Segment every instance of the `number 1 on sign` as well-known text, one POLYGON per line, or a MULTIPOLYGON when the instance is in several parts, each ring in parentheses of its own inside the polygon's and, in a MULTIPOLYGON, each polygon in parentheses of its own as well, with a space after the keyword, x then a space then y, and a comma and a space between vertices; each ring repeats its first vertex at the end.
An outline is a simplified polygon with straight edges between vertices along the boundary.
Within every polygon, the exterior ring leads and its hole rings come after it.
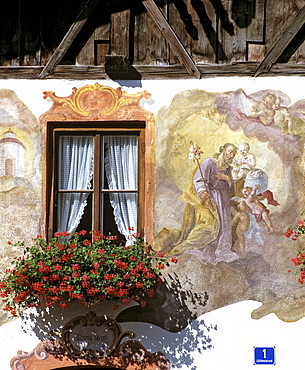
POLYGON ((263 352, 263 356, 265 356, 262 358, 266 359, 266 349, 264 348, 262 352, 263 352))

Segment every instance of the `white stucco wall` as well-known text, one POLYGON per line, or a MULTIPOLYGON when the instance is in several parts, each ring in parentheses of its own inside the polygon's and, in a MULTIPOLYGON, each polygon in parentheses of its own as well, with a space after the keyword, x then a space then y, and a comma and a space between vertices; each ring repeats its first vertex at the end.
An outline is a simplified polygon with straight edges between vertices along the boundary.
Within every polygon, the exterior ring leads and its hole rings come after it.
MULTIPOLYGON (((155 326, 143 323, 126 323, 122 325, 122 330, 130 330, 136 333, 136 338, 151 352, 162 351, 171 362, 173 369, 190 370, 246 370, 255 369, 258 365, 254 365, 254 347, 275 347, 275 370, 299 369, 302 362, 305 345, 302 339, 302 332, 305 327, 305 318, 293 323, 285 323, 272 314, 259 320, 250 319, 250 312, 260 306, 259 302, 245 301, 225 307, 203 315, 185 329, 179 333, 170 333, 155 326)), ((10 370, 9 362, 17 354, 17 350, 22 350, 28 352, 32 351, 39 342, 28 323, 23 322, 19 317, 14 322, 0 326, 0 356, 1 370, 10 370)))
MULTIPOLYGON (((254 368, 254 347, 275 347, 276 363, 275 368, 280 370, 295 369, 301 367, 305 344, 302 336, 305 325, 305 319, 290 323, 285 323, 272 314, 258 320, 251 319, 251 312, 260 306, 260 302, 244 301, 203 315, 178 334, 170 333, 148 324, 125 323, 122 329, 129 329, 137 333, 137 339, 141 341, 150 352, 161 351, 173 362, 173 369, 204 370, 202 369, 224 370, 229 369, 246 370, 254 368), (212 347, 208 349, 199 348, 206 345, 212 347)), ((141 81, 141 87, 136 83, 127 82, 121 86, 130 94, 145 90, 151 93, 153 102, 145 107, 157 116, 159 109, 170 104, 173 97, 179 92, 190 89, 198 88, 211 92, 233 91, 242 88, 247 95, 260 90, 271 89, 280 90, 288 95, 293 103, 305 97, 302 88, 305 78, 297 77, 278 77, 242 78, 229 77, 225 78, 211 78, 199 80, 141 81)), ((69 96, 73 87, 79 87, 97 82, 102 85, 110 86, 116 88, 121 85, 116 82, 100 80, 81 81, 55 80, 37 81, 15 80, 0 80, 0 89, 12 89, 37 118, 51 107, 51 102, 42 98, 43 91, 55 91, 57 96, 69 96)), ((39 340, 30 327, 19 318, 0 327, 0 370, 10 370, 10 359, 17 354, 17 350, 30 351, 38 344, 39 340)))

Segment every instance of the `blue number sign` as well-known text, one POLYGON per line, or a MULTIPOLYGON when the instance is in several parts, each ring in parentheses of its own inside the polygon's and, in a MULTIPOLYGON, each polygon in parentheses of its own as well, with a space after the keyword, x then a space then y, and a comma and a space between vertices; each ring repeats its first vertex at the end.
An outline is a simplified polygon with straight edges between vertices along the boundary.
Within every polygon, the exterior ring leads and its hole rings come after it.
POLYGON ((263 365, 264 364, 271 364, 275 365, 275 347, 254 347, 254 363, 255 365, 259 364, 263 365))

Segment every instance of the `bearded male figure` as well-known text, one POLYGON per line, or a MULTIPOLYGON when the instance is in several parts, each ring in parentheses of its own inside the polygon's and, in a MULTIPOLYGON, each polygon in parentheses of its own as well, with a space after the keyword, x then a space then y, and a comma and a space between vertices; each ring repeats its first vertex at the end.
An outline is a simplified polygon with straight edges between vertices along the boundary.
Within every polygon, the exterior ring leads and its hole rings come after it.
POLYGON ((154 240, 154 250, 160 250, 169 255, 175 255, 183 253, 189 253, 195 255, 204 263, 230 262, 238 258, 238 255, 231 250, 232 246, 232 228, 231 217, 230 194, 234 189, 230 166, 237 151, 236 145, 227 143, 220 147, 219 153, 215 154, 213 158, 208 158, 204 159, 192 177, 192 181, 181 197, 180 199, 187 202, 184 212, 183 223, 180 230, 175 230, 167 228, 163 228, 154 240))
POLYGON ((234 185, 231 176, 231 170, 230 166, 236 154, 237 150, 236 145, 227 143, 220 147, 219 152, 212 158, 207 158, 202 161, 193 178, 193 183, 197 195, 203 202, 207 199, 211 199, 215 202, 220 220, 219 230, 217 238, 203 248, 202 253, 202 258, 214 264, 221 261, 229 262, 236 259, 237 255, 231 251, 232 243, 232 226, 231 217, 230 192, 233 194, 234 190, 234 185))

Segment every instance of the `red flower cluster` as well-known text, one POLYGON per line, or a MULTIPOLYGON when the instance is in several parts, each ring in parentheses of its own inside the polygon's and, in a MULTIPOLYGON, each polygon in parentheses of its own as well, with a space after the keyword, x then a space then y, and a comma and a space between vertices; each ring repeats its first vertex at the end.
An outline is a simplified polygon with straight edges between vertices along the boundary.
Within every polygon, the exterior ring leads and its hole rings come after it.
MULTIPOLYGON (((297 266, 296 273, 297 276, 298 274, 298 281, 300 284, 304 284, 305 278, 305 249, 301 246, 296 256, 292 257, 291 260, 294 266, 297 266)), ((305 227, 304 220, 300 219, 296 222, 296 225, 288 228, 284 234, 285 237, 290 239, 294 241, 299 240, 301 235, 305 234, 305 227)), ((291 273, 291 270, 288 270, 289 273, 291 273)))
MULTIPOLYGON (((153 297, 155 286, 161 282, 161 272, 169 262, 161 252, 156 253, 134 232, 131 237, 132 242, 126 246, 121 244, 118 238, 112 235, 106 236, 98 231, 87 232, 83 230, 70 236, 67 232, 57 232, 49 243, 38 234, 32 246, 25 248, 23 257, 13 261, 13 268, 7 269, 6 274, 0 282, 0 296, 4 303, 4 310, 15 316, 19 310, 31 307, 37 307, 43 302, 48 307, 58 306, 62 308, 67 307, 68 301, 77 300, 86 305, 91 305, 103 300, 110 300, 120 303, 129 303, 131 299, 136 300, 143 308, 146 304, 145 296, 153 297)), ((177 263, 177 257, 172 257, 170 262, 177 263)), ((19 246, 24 246, 20 241, 19 246)))
POLYGON ((120 270, 126 270, 128 267, 129 266, 128 263, 124 262, 120 260, 116 260, 114 261, 115 267, 116 265, 119 269, 120 270))
POLYGON ((301 261, 298 257, 294 257, 291 259, 294 265, 297 266, 301 264, 301 261))
POLYGON ((297 240, 298 236, 299 236, 298 232, 290 228, 289 227, 285 233, 284 232, 285 237, 290 238, 290 236, 292 240, 297 240))
MULTIPOLYGON (((55 232, 54 235, 55 238, 62 237, 67 237, 69 236, 69 232, 68 234, 65 230, 64 232, 55 232)), ((39 237, 36 238, 39 239, 39 237)))

